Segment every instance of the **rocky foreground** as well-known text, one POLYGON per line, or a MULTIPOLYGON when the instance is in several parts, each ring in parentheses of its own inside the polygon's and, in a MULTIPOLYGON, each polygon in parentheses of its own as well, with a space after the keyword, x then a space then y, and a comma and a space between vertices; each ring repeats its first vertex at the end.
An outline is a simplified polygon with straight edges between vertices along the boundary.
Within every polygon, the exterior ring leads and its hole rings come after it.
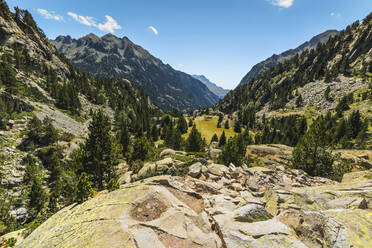
MULTIPOLYGON (((197 163, 190 166, 188 175, 184 177, 161 176, 153 177, 122 185, 120 189, 110 193, 102 192, 94 198, 79 205, 75 204, 63 209, 49 219, 24 240, 18 237, 17 247, 134 247, 138 248, 157 247, 161 248, 194 247, 310 247, 371 247, 372 241, 372 170, 346 174, 341 184, 326 179, 310 177, 300 170, 292 170, 280 165, 272 168, 258 167, 240 167, 197 163)), ((7 238, 20 232, 7 235, 7 238)))

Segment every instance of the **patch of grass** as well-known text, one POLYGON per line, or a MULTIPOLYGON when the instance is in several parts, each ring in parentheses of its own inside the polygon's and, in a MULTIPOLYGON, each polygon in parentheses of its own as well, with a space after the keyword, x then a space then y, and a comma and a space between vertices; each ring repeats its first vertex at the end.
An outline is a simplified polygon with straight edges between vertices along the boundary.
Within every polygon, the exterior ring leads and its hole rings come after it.
MULTIPOLYGON (((237 133, 234 132, 234 129, 232 125, 229 129, 224 129, 223 127, 223 123, 221 124, 222 128, 217 128, 218 117, 213 117, 212 119, 208 119, 204 118, 207 116, 200 116, 202 117, 197 117, 193 122, 195 123, 198 130, 202 135, 202 137, 206 139, 207 144, 209 144, 214 134, 217 134, 218 137, 220 137, 223 131, 224 130, 225 130, 225 134, 227 139, 236 135, 237 133)), ((183 138, 187 138, 191 129, 192 128, 189 128, 187 133, 183 135, 183 138)))

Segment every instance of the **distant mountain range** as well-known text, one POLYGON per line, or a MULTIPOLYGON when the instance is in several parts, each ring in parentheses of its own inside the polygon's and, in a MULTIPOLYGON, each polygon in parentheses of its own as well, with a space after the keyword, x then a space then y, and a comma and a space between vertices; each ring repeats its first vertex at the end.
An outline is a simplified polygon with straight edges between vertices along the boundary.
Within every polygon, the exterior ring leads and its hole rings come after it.
POLYGON ((303 52, 304 50, 316 48, 319 43, 324 43, 328 41, 330 37, 337 35, 340 32, 336 30, 329 30, 322 33, 312 38, 311 40, 304 43, 297 48, 288 50, 278 55, 274 55, 264 61, 261 62, 252 67, 252 68, 242 80, 238 86, 248 83, 252 79, 265 72, 269 69, 274 67, 280 63, 291 58, 297 54, 303 52))
POLYGON ((196 79, 197 79, 206 85, 210 91, 211 91, 218 96, 218 97, 222 99, 230 90, 224 89, 216 84, 212 82, 207 78, 203 75, 191 75, 196 79))
POLYGON ((175 70, 169 65, 164 63, 159 59, 153 56, 146 50, 130 41, 127 37, 119 38, 111 34, 100 37, 90 34, 79 39, 74 39, 69 36, 59 36, 52 42, 57 48, 62 53, 76 66, 85 71, 89 72, 98 77, 123 77, 142 87, 149 96, 152 101, 164 110, 170 110, 174 109, 183 110, 190 110, 214 105, 220 98, 210 91, 205 85, 188 74, 175 70))

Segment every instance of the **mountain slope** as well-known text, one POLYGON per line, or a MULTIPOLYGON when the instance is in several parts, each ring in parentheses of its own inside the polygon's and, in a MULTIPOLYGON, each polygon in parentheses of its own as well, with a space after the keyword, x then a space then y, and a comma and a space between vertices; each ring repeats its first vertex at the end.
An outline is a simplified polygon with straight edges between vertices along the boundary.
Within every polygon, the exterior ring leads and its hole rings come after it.
POLYGON ((85 72, 80 71, 70 64, 66 58, 52 45, 43 32, 37 25, 28 11, 16 8, 15 13, 11 13, 4 1, 0 1, 2 5, 0 13, 0 52, 2 65, 2 69, 0 73, 0 88, 15 96, 21 96, 34 101, 43 102, 50 105, 54 105, 60 109, 67 110, 74 114, 79 114, 83 107, 79 98, 84 98, 92 104, 103 105, 107 102, 113 110, 123 108, 122 104, 132 105, 135 107, 138 103, 139 108, 144 108, 148 109, 153 107, 142 90, 126 79, 107 79, 95 78, 85 72))
POLYGON ((265 106, 270 110, 277 110, 283 108, 293 98, 300 98, 295 91, 311 82, 327 82, 343 84, 343 80, 353 80, 358 77, 366 88, 372 79, 372 16, 370 15, 360 24, 357 22, 348 27, 337 35, 329 39, 328 43, 318 45, 316 49, 311 50, 307 50, 280 64, 255 78, 248 84, 244 84, 229 93, 217 106, 221 110, 227 112, 231 112, 239 110, 247 106, 256 110, 260 110, 265 106), (346 79, 340 79, 341 76, 346 77, 346 79))
MULTIPOLYGON (((54 199, 57 203, 53 208, 63 207, 66 199, 55 186, 63 181, 64 186, 69 179, 73 183, 77 181, 76 175, 66 165, 70 155, 87 136, 93 113, 99 110, 112 122, 115 115, 115 124, 121 118, 126 117, 125 126, 130 133, 138 133, 142 134, 149 131, 151 117, 159 111, 151 102, 142 89, 124 78, 114 79, 105 79, 92 77, 89 73, 80 71, 70 64, 67 59, 56 50, 55 46, 51 44, 27 10, 15 9, 15 14, 10 11, 5 1, 0 0, 0 206, 1 210, 0 219, 0 235, 19 227, 27 222, 32 222, 38 216, 34 207, 35 195, 28 192, 36 192, 41 198, 45 213, 55 211, 46 206, 54 199), (53 178, 48 177, 54 173, 59 174, 53 178)), ((3 241, 0 237, 0 248, 3 241)))
POLYGON ((183 110, 200 108, 213 105, 218 101, 218 97, 199 81, 187 74, 173 69, 170 65, 166 65, 160 60, 151 55, 148 51, 130 41, 127 37, 121 38, 108 34, 100 38, 94 34, 90 34, 77 40, 67 36, 58 36, 56 40, 52 41, 59 51, 64 54, 74 65, 99 77, 123 77, 128 79, 144 88, 145 92, 150 96, 151 100, 162 108, 167 110, 176 109, 183 110))
POLYGON ((336 36, 339 32, 336 30, 329 30, 316 36, 311 39, 311 40, 304 43, 297 48, 288 50, 278 55, 274 55, 264 61, 261 62, 252 67, 252 68, 247 74, 240 82, 239 86, 247 83, 254 78, 279 64, 291 58, 297 54, 302 52, 308 50, 316 48, 319 43, 326 43, 330 37, 336 36))
POLYGON ((196 79, 197 79, 207 86, 210 91, 211 91, 219 97, 219 98, 223 98, 230 90, 224 89, 221 87, 212 82, 207 78, 203 75, 191 75, 196 79))

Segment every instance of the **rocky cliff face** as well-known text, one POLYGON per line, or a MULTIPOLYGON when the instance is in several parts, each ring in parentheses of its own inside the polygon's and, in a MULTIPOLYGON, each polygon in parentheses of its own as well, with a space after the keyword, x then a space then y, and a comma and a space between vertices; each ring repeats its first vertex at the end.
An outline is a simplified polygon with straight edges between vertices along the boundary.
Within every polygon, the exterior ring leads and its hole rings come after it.
POLYGON ((247 84, 252 79, 265 72, 269 69, 274 67, 280 63, 281 63, 304 51, 316 48, 319 43, 326 43, 330 37, 337 35, 339 32, 336 30, 329 30, 316 36, 311 39, 311 40, 304 43, 297 48, 288 50, 278 55, 274 55, 264 61, 261 62, 252 67, 252 68, 247 74, 241 81, 239 85, 247 84))
POLYGON ((127 37, 119 38, 110 34, 100 37, 90 34, 77 40, 67 36, 59 36, 52 42, 74 65, 99 77, 124 77, 143 87, 145 91, 150 97, 152 101, 162 108, 167 110, 176 109, 183 110, 200 108, 213 105, 218 101, 218 97, 199 81, 187 74, 173 69, 170 65, 165 64, 160 60, 151 55, 148 51, 130 41, 127 37))
MULTIPOLYGON (((17 14, 19 15, 11 13, 6 5, 2 5, 1 8, 3 8, 0 12, 0 52, 1 54, 5 52, 12 53, 16 50, 20 51, 31 60, 35 71, 39 71, 47 69, 56 70, 61 80, 66 80, 70 71, 68 67, 64 62, 62 58, 58 56, 58 53, 55 47, 51 44, 44 34, 42 30, 37 27, 35 22, 31 25, 21 18, 22 13, 17 14)), ((0 4, 4 4, 2 0, 0 4)))
POLYGON ((230 91, 221 87, 212 82, 207 78, 203 75, 191 75, 196 79, 197 79, 206 85, 210 91, 211 91, 215 94, 220 98, 222 98, 230 91))

